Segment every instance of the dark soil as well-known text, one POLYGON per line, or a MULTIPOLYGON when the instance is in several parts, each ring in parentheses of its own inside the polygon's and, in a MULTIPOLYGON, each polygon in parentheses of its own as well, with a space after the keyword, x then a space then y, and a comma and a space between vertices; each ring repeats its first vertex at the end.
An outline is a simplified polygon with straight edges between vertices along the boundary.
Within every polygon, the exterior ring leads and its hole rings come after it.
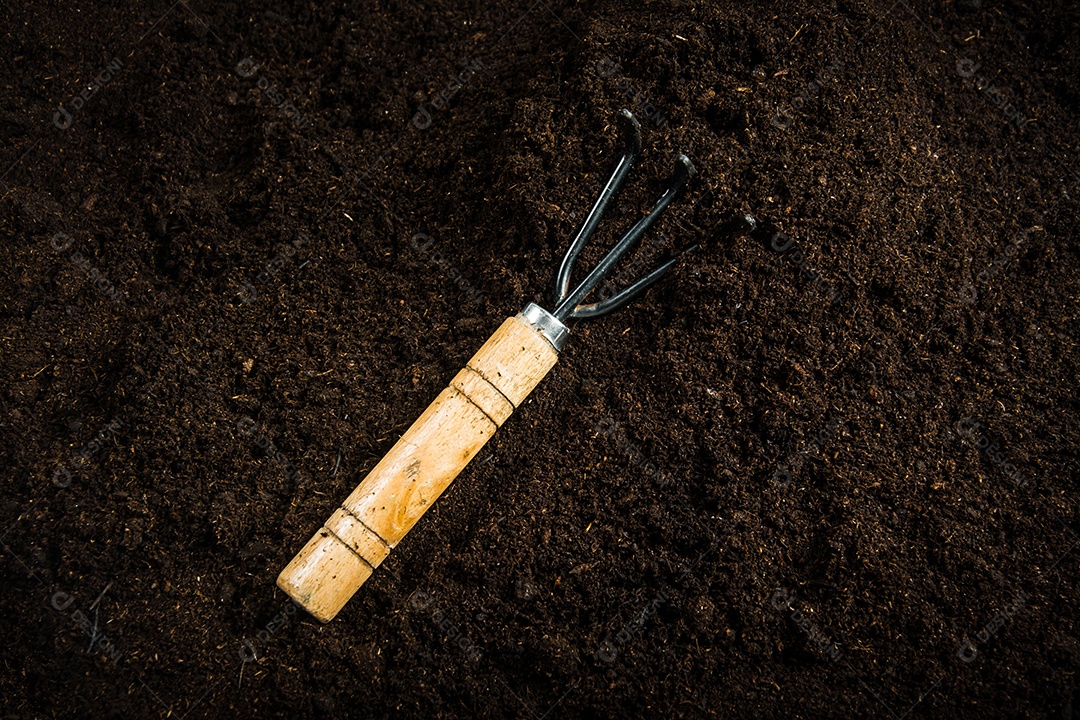
POLYGON ((1078 625, 1078 206, 1080 11, 1072 2, 779 2, 755 9, 709 3, 401 3, 223 4, 182 0, 143 7, 4 2, 0 59, 0 309, 3 631, 2 718, 598 717, 1077 717, 1078 625), (635 267, 646 268, 668 248, 701 245, 631 309, 576 328, 558 366, 333 622, 323 626, 296 609, 274 585, 277 573, 507 315, 534 301, 550 308, 553 271, 619 150, 613 114, 625 105, 642 119, 645 153, 582 266, 653 203, 679 151, 692 157, 700 173, 644 244, 635 267), (751 236, 729 231, 742 212, 760 221, 751 236))

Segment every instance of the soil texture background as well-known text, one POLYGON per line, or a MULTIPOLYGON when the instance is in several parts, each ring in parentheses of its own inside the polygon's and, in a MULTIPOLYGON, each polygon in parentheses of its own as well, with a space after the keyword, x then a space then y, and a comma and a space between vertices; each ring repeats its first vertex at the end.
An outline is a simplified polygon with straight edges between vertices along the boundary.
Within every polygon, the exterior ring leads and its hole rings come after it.
POLYGON ((1080 711, 1078 613, 1078 252, 1080 12, 1074 3, 1001 0, 735 3, 695 2, 207 3, 3 3, 0 60, 0 566, 3 579, 0 718, 729 718, 1075 718, 1080 711), (679 152, 700 171, 615 279, 625 284, 670 253, 694 245, 658 286, 619 314, 577 324, 560 362, 331 624, 314 622, 274 587, 278 572, 505 318, 532 301, 550 309, 554 270, 620 151, 614 116, 624 106, 641 120, 645 151, 578 268, 588 266, 659 197, 679 152), (757 218, 754 232, 738 231, 743 214, 757 218))

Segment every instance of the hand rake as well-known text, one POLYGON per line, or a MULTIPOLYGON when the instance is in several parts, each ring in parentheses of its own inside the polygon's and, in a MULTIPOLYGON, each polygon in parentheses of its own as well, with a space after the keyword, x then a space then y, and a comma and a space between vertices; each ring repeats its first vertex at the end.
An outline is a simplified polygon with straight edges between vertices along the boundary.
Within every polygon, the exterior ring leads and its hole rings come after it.
POLYGON ((567 322, 600 317, 626 305, 658 281, 678 259, 676 255, 610 297, 591 303, 583 302, 666 209, 696 170, 687 156, 679 154, 669 184, 649 214, 639 219, 575 288, 569 289, 575 262, 626 178, 641 149, 640 125, 628 110, 621 110, 616 117, 624 143, 621 157, 562 260, 556 276, 553 312, 531 303, 501 325, 279 575, 277 585, 321 622, 331 620, 506 420, 553 367, 570 334, 567 322))

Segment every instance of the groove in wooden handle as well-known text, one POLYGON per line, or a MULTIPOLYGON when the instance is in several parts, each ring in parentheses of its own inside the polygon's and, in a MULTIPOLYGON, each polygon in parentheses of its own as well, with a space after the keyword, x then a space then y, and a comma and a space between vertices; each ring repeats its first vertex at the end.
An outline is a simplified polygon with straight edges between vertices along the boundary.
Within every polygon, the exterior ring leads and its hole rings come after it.
POLYGON ((547 340, 521 319, 511 317, 494 333, 466 365, 279 575, 277 585, 323 623, 331 620, 496 431, 556 363, 558 355, 547 340))

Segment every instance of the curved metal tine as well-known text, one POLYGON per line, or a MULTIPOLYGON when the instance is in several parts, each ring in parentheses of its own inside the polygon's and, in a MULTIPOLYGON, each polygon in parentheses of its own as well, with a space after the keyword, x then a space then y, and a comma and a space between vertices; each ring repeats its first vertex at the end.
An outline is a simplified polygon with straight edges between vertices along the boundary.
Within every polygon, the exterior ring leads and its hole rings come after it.
POLYGON ((577 305, 570 313, 569 318, 574 319, 582 319, 599 317, 624 307, 654 284, 676 263, 678 258, 672 258, 648 274, 609 298, 596 303, 582 304, 577 305))
POLYGON ((574 263, 581 250, 594 232, 608 205, 623 184, 636 158, 640 154, 642 146, 639 123, 628 110, 623 109, 615 116, 620 128, 624 146, 623 153, 611 175, 564 256, 557 273, 555 289, 555 305, 560 303, 567 297, 574 263))
MULTIPOLYGON (((698 249, 699 245, 695 244, 682 250, 678 255, 667 260, 648 274, 612 296, 598 303, 580 304, 574 308, 569 317, 573 319, 580 319, 600 317, 623 307, 645 292, 654 284, 684 255, 698 249)), ((756 230, 758 221, 751 214, 741 214, 723 223, 722 230, 734 236, 756 230)))
POLYGON ((611 269, 633 246, 637 241, 656 220, 675 197, 689 179, 696 171, 690 159, 680 153, 676 160, 676 168, 667 188, 649 214, 638 221, 616 244, 603 258, 600 262, 570 294, 557 305, 553 315, 561 321, 571 317, 574 309, 595 287, 611 269))

